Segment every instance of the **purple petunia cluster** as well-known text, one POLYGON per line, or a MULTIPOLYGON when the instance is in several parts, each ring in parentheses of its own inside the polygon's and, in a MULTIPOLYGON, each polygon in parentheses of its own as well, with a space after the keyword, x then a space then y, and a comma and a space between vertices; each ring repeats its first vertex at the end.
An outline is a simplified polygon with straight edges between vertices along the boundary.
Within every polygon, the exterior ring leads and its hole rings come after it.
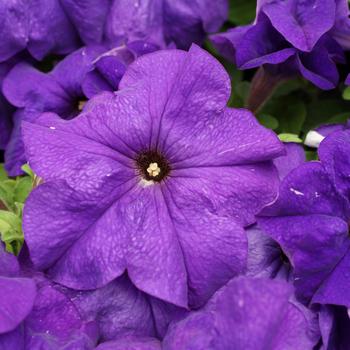
POLYGON ((341 108, 350 108, 349 65, 350 35, 349 2, 345 0, 248 0, 257 8, 250 22, 236 17, 241 8, 235 0, 0 0, 0 146, 3 163, 0 168, 0 350, 350 350, 350 123, 341 108), (325 98, 339 112, 325 124, 321 117, 329 112, 325 106, 313 111, 325 98), (294 106, 293 101, 305 101, 307 107, 294 106), (274 118, 275 111, 288 115, 274 118), (253 76, 243 70, 256 69, 253 76))

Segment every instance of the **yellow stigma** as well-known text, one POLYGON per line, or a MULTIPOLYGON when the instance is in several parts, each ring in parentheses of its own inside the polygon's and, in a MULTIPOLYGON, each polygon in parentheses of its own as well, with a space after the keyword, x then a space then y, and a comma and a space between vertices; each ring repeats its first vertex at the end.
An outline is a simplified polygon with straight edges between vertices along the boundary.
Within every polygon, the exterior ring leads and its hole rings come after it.
POLYGON ((82 111, 87 101, 85 100, 80 100, 78 103, 78 110, 81 111, 82 111))
POLYGON ((148 174, 153 177, 155 177, 159 175, 161 171, 161 170, 158 165, 158 163, 150 163, 148 168, 147 169, 148 174))

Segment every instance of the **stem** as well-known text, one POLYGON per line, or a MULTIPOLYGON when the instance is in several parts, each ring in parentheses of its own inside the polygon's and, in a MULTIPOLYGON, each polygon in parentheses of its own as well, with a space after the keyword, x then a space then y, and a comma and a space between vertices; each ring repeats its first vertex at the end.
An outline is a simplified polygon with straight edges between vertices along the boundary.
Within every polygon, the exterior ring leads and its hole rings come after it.
POLYGON ((252 81, 248 98, 247 103, 247 108, 251 110, 253 113, 257 113, 271 97, 275 90, 286 77, 281 74, 273 74, 267 69, 262 66, 257 70, 254 76, 252 81))

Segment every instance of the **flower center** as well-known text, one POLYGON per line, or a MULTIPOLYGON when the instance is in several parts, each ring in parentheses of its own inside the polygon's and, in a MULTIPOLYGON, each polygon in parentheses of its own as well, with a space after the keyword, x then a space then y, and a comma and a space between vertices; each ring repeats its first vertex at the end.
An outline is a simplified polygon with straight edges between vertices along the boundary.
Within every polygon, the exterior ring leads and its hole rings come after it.
POLYGON ((145 180, 159 182, 165 178, 169 174, 170 170, 169 164, 163 155, 155 151, 145 151, 140 153, 136 160, 136 163, 139 170, 140 174, 145 180))

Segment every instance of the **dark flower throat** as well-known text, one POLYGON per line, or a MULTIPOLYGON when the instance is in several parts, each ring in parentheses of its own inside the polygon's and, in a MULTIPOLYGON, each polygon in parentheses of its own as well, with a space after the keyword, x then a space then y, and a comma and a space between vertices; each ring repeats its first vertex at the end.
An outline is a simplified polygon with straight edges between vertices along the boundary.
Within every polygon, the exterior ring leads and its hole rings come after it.
POLYGON ((137 156, 136 163, 141 175, 145 180, 159 182, 163 180, 169 173, 171 169, 169 164, 165 157, 156 151, 143 151, 137 156), (156 169, 153 172, 152 169, 156 169))

